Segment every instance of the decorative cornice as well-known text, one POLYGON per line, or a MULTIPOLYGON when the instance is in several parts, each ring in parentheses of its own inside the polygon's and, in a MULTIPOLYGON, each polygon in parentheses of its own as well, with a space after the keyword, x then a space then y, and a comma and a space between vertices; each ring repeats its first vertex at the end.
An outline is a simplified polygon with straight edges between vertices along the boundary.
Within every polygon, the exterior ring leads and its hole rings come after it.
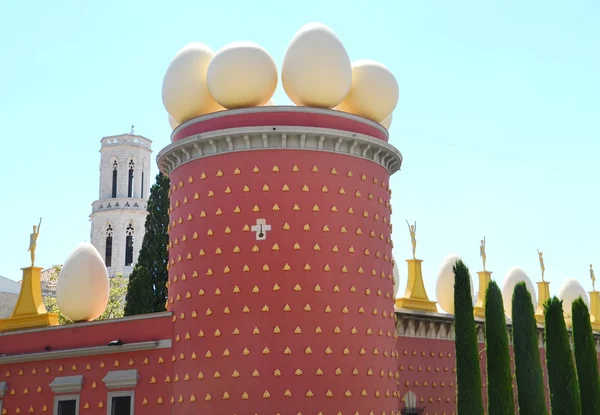
POLYGON ((108 389, 127 388, 134 388, 137 386, 139 379, 138 369, 128 369, 130 370, 109 371, 106 375, 102 380, 108 389))
MULTIPOLYGON (((96 321, 67 324, 37 328, 0 332, 0 338, 4 336, 12 336, 22 334, 27 334, 37 332, 48 332, 48 336, 61 335, 57 333, 52 333, 53 331, 68 330, 72 330, 88 326, 95 326, 111 324, 120 324, 131 321, 167 318, 170 320, 173 314, 174 313, 166 311, 162 312, 122 317, 117 319, 96 320, 96 321)), ((11 340, 2 340, 6 342, 11 340)))
POLYGON ((16 363, 67 358, 89 356, 120 353, 140 351, 150 350, 162 348, 170 348, 172 344, 171 338, 164 340, 157 340, 133 343, 128 343, 118 346, 101 346, 61 350, 45 352, 32 353, 12 355, 0 356, 0 364, 11 364, 16 363))
POLYGON ((152 141, 145 137, 139 135, 125 134, 110 136, 101 138, 101 148, 107 147, 123 145, 127 145, 137 147, 141 147, 151 151, 151 147, 152 141))
MULTIPOLYGON (((425 312, 401 309, 395 310, 397 316, 396 331, 397 335, 401 337, 410 337, 428 339, 455 341, 454 320, 454 316, 449 314, 425 312)), ((477 329, 477 338, 479 343, 485 343, 485 321, 481 318, 475 317, 475 322, 477 329)), ((541 325, 537 325, 538 339, 538 344, 540 348, 544 348, 545 344, 544 339, 544 327, 541 325)), ((600 352, 600 333, 593 332, 597 352, 600 352)), ((507 328, 509 335, 509 344, 512 344, 512 325, 510 319, 507 318, 507 328)), ((569 328, 569 340, 571 344, 573 343, 572 332, 569 328)))
POLYGON ((71 376, 56 377, 49 385, 52 390, 55 394, 60 393, 78 393, 81 391, 83 384, 83 375, 75 375, 71 376))
POLYGON ((379 139, 357 133, 314 127, 284 126, 270 127, 241 127, 209 132, 189 137, 175 142, 161 150, 157 157, 157 163, 162 173, 168 175, 176 168, 191 161, 220 154, 244 151, 277 150, 299 150, 322 151, 347 155, 375 162, 388 170, 391 175, 400 169, 402 162, 402 155, 395 147, 379 139))
POLYGON ((118 197, 116 198, 112 198, 96 200, 92 204, 92 214, 99 212, 110 211, 138 211, 143 212, 147 211, 147 200, 143 198, 118 197))

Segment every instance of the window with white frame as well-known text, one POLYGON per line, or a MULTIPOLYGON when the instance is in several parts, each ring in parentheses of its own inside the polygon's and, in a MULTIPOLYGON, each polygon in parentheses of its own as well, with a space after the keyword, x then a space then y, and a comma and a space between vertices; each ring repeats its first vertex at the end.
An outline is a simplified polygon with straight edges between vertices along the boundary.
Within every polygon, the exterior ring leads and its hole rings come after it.
POLYGON ((63 396, 55 396, 54 404, 53 415, 79 415, 79 395, 67 395, 63 396))
POLYGON ((134 415, 134 399, 135 395, 134 391, 121 391, 117 392, 108 392, 108 398, 107 415, 134 415))

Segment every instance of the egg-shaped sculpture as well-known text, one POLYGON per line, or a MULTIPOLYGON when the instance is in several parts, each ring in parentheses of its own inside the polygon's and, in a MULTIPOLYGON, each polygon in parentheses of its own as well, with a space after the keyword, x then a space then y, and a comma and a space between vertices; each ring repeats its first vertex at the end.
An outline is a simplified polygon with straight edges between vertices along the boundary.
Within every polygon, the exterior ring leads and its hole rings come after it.
POLYGON ((301 28, 290 41, 284 57, 281 74, 282 84, 287 95, 296 105, 323 108, 333 108, 343 100, 350 90, 352 82, 352 69, 348 54, 342 43, 330 28, 320 23, 309 23, 301 28))
POLYGON ((278 82, 278 74, 276 65, 270 54, 263 47, 251 42, 234 42, 223 47, 217 52, 208 66, 207 77, 208 87, 211 94, 219 104, 228 109, 257 106, 261 106, 267 103, 274 93, 278 82))
POLYGON ((389 130, 391 126, 391 124, 393 120, 393 114, 391 114, 382 121, 380 123, 383 127, 389 130))
MULTIPOLYGON (((436 295, 437 301, 441 309, 450 314, 454 314, 454 290, 455 276, 453 268, 457 262, 462 259, 457 254, 451 253, 441 263, 438 273, 436 284, 436 295)), ((474 289, 472 277, 470 280, 471 294, 473 297, 474 289)))
POLYGON ((94 246, 89 243, 82 243, 72 252, 66 260, 59 274, 57 285, 56 297, 58 308, 63 315, 75 322, 86 321, 91 321, 101 316, 107 306, 109 295, 109 279, 107 270, 101 255, 94 246))
POLYGON ((162 98, 164 107, 174 120, 180 123, 205 114, 223 110, 224 108, 220 106, 210 94, 207 83, 207 69, 214 55, 213 51, 205 44, 195 42, 187 45, 178 52, 170 64, 163 79, 162 90, 162 98))
POLYGON ((504 279, 502 289, 503 304, 506 316, 512 319, 512 299, 515 286, 520 282, 524 281, 529 292, 532 298, 533 309, 535 310, 537 305, 537 299, 535 287, 531 280, 527 275, 524 270, 518 267, 514 267, 509 270, 504 279))
POLYGON ((181 124, 175 120, 171 115, 168 115, 169 124, 172 130, 173 130, 179 126, 181 124))
POLYGON ((567 326, 571 326, 572 310, 572 304, 577 298, 581 297, 587 306, 589 307, 589 300, 588 295, 586 291, 576 278, 570 278, 565 280, 560 289, 558 294, 558 298, 563 301, 563 313, 567 322, 567 326))
POLYGON ((394 299, 398 298, 398 293, 400 286, 400 281, 399 270, 397 262, 394 261, 393 272, 393 277, 394 289, 393 293, 394 295, 394 299))
POLYGON ((342 102, 335 108, 338 110, 355 114, 372 120, 379 123, 386 119, 394 110, 398 102, 399 92, 398 84, 394 76, 387 67, 378 62, 370 60, 361 60, 352 63, 352 85, 349 92, 342 102))

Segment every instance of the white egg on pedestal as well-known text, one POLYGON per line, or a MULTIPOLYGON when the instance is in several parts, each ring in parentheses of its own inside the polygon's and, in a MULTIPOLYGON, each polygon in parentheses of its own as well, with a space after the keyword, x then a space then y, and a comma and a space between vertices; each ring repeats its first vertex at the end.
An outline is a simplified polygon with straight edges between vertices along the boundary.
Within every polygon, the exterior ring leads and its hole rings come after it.
POLYGON ((171 115, 168 115, 169 124, 172 130, 173 130, 179 126, 181 124, 175 120, 171 115))
POLYGON ((580 297, 582 298, 588 308, 589 308, 589 301, 588 294, 576 278, 570 278, 565 280, 560 289, 557 297, 563 302, 563 312, 568 326, 572 326, 572 305, 575 300, 580 297))
POLYGON ((162 92, 162 98, 165 109, 178 123, 184 122, 196 117, 209 113, 224 110, 210 94, 207 83, 207 69, 214 55, 213 51, 205 44, 194 42, 187 45, 178 52, 170 64, 163 79, 162 92))
POLYGON ((400 287, 399 284, 400 280, 398 264, 394 261, 393 271, 393 275, 394 291, 393 290, 394 299, 398 298, 398 292, 400 287))
POLYGON ((352 82, 352 70, 348 54, 342 43, 330 28, 320 23, 309 23, 301 28, 293 37, 288 46, 283 60, 281 76, 283 87, 288 96, 296 105, 323 108, 333 108, 341 102, 349 92, 352 82))
POLYGON ((509 270, 504 279, 502 289, 502 295, 504 308, 506 316, 512 319, 512 300, 515 286, 520 282, 524 281, 529 292, 532 298, 533 310, 535 310, 537 306, 537 298, 534 284, 524 271, 524 270, 518 267, 514 267, 509 270))
MULTIPOLYGON (((443 311, 450 314, 454 314, 454 290, 455 278, 454 267, 461 258, 456 253, 451 253, 443 260, 440 266, 436 283, 436 296, 438 304, 443 311)), ((474 287, 472 278, 470 278, 471 295, 473 296, 474 287)))
POLYGON ((207 77, 208 87, 211 94, 219 104, 226 108, 230 109, 257 106, 261 106, 267 103, 274 93, 278 82, 278 73, 276 65, 270 54, 263 47, 251 42, 234 42, 223 47, 217 52, 208 66, 207 77))
POLYGON ((393 118, 393 114, 390 114, 387 118, 380 122, 381 125, 388 130, 390 129, 393 118))
POLYGON ((352 63, 352 85, 349 92, 342 102, 334 109, 355 114, 372 120, 379 123, 385 120, 393 111, 397 104, 399 96, 399 89, 398 84, 394 76, 389 69, 382 64, 378 62, 370 60, 361 60, 352 63))
POLYGON ((75 322, 86 321, 91 321, 101 316, 107 306, 109 295, 109 279, 107 270, 101 255, 94 246, 89 243, 81 243, 67 258, 60 272, 58 279, 56 297, 58 308, 64 316, 75 322))

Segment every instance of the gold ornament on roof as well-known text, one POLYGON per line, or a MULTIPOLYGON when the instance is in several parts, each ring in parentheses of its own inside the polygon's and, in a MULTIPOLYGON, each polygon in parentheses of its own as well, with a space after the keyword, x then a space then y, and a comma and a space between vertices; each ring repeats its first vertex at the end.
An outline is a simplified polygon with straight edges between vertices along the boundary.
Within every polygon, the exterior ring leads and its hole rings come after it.
POLYGON ((416 238, 416 220, 414 224, 415 225, 410 225, 408 221, 406 221, 409 231, 411 239, 411 240, 413 259, 416 259, 416 247, 417 243, 416 238))
POLYGON ((543 252, 539 251, 539 248, 538 250, 538 254, 540 265, 542 276, 542 282, 546 281, 545 280, 544 277, 545 271, 545 267, 543 255, 543 252))
POLYGON ((35 254, 37 239, 39 235, 41 225, 42 221, 42 218, 40 218, 40 222, 37 226, 33 225, 33 233, 30 234, 30 242, 28 250, 30 253, 31 260, 31 264, 32 268, 34 266, 35 258, 35 254))

